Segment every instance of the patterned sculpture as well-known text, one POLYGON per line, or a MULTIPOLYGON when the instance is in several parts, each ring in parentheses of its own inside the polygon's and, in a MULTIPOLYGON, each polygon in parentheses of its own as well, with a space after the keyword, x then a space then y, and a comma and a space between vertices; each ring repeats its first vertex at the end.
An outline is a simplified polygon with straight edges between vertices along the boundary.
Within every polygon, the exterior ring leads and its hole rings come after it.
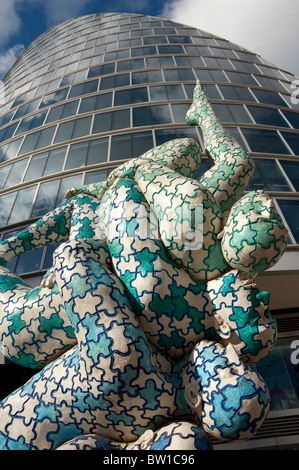
POLYGON ((201 85, 197 82, 193 103, 187 114, 187 124, 201 126, 206 149, 215 165, 198 180, 192 178, 201 163, 199 145, 193 139, 177 139, 155 148, 115 169, 104 183, 72 188, 63 204, 17 235, 1 243, 0 302, 1 307, 0 336, 7 357, 19 364, 41 369, 30 381, 0 403, 0 444, 3 449, 109 448, 114 449, 194 448, 199 450, 210 448, 205 433, 220 439, 249 439, 266 418, 269 406, 268 390, 262 378, 250 369, 250 362, 256 362, 272 349, 276 338, 276 324, 269 311, 269 294, 258 290, 252 279, 255 275, 273 265, 282 255, 287 242, 287 232, 271 200, 259 191, 243 195, 254 166, 251 159, 218 120, 201 85), (24 252, 56 242, 60 243, 54 254, 53 268, 49 271, 40 287, 32 289, 5 267, 8 261, 24 252))

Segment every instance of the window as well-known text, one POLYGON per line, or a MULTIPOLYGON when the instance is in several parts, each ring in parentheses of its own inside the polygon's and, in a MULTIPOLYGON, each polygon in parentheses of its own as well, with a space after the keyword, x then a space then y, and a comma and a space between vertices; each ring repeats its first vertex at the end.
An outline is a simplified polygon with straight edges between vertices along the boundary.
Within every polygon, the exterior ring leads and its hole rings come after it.
POLYGON ((130 74, 121 74, 114 76, 101 78, 100 86, 100 90, 104 90, 108 89, 121 87, 130 85, 130 74))
POLYGON ((37 186, 36 185, 20 190, 18 193, 10 216, 7 224, 13 224, 22 221, 27 220, 30 218, 32 203, 34 199, 35 194, 37 186))
POLYGON ((96 171, 87 172, 85 175, 84 185, 85 184, 89 184, 103 182, 107 179, 107 170, 98 170, 96 171))
POLYGON ((114 106, 118 106, 130 104, 133 104, 141 102, 145 102, 149 101, 148 96, 148 92, 146 87, 140 87, 138 88, 132 88, 125 90, 116 91, 115 93, 114 106))
POLYGON ((251 123, 252 121, 250 117, 243 106, 235 104, 237 105, 229 104, 231 105, 219 104, 213 104, 213 107, 217 116, 221 121, 226 122, 232 122, 251 123))
POLYGON ((96 115, 94 121, 93 129, 92 134, 98 133, 105 132, 118 129, 130 127, 130 111, 128 108, 123 110, 110 112, 96 115))
POLYGON ((297 192, 299 192, 299 162, 295 162, 283 160, 281 160, 280 163, 290 180, 294 187, 297 192))
POLYGON ((52 127, 39 131, 33 133, 26 136, 22 146, 19 153, 20 155, 46 146, 51 144, 52 140, 55 130, 56 126, 52 126, 52 127))
POLYGON ((87 94, 96 92, 98 87, 98 80, 93 80, 88 82, 75 85, 71 87, 70 92, 68 98, 73 98, 79 96, 85 95, 87 94))
POLYGON ((4 226, 6 225, 12 208, 14 204, 14 202, 16 198, 17 192, 12 192, 14 193, 11 193, 0 196, 1 211, 0 212, 0 226, 4 226))
POLYGON ((270 191, 291 191, 291 189, 278 165, 275 160, 259 159, 255 159, 255 170, 252 179, 249 183, 247 190, 264 189, 270 191))
POLYGON ((180 85, 162 85, 158 86, 150 87, 150 91, 151 101, 159 101, 168 100, 185 99, 185 97, 182 86, 180 85))
POLYGON ((31 218, 40 217, 44 215, 55 207, 56 198, 59 186, 60 180, 51 181, 42 183, 39 188, 34 206, 32 211, 31 218))
POLYGON ((111 147, 110 160, 113 161, 137 157, 141 155, 153 147, 153 141, 151 132, 143 132, 137 133, 124 135, 112 136, 111 143, 111 147))
POLYGON ((112 106, 112 92, 110 93, 106 93, 96 96, 85 98, 82 99, 81 104, 79 110, 79 114, 92 111, 97 110, 108 108, 112 106))
POLYGON ((247 106, 248 109, 251 114, 256 122, 256 123, 266 125, 278 126, 285 127, 289 127, 287 123, 283 117, 281 115, 278 110, 274 109, 267 108, 263 108, 256 106, 247 106))
POLYGON ((21 181, 29 159, 28 158, 15 163, 12 167, 11 171, 7 179, 4 187, 8 187, 12 186, 21 182, 21 181))
POLYGON ((297 200, 284 200, 278 199, 278 203, 281 210, 292 233, 294 237, 297 244, 299 244, 299 201, 297 200))
POLYGON ((249 129, 245 129, 241 129, 248 144, 252 152, 270 153, 279 154, 289 154, 288 150, 285 146, 280 137, 276 131, 265 130, 249 129))
POLYGON ((282 111, 282 112, 288 120, 294 129, 299 129, 299 113, 294 112, 290 111, 282 111))
POLYGON ((144 60, 143 58, 141 59, 142 58, 138 59, 126 60, 117 62, 117 72, 140 69, 144 68, 144 60))
POLYGON ((169 105, 156 105, 158 106, 146 107, 139 107, 133 109, 133 125, 134 127, 150 125, 169 123, 172 122, 170 114, 169 105))
POLYGON ((163 82, 162 74, 160 70, 152 70, 154 71, 149 71, 133 72, 132 75, 132 85, 146 83, 163 82))
POLYGON ((160 145, 163 144, 168 141, 171 140, 179 138, 184 138, 186 137, 195 139, 193 140, 198 140, 198 135, 197 137, 196 129, 191 127, 184 127, 186 128, 176 129, 167 129, 155 130, 156 141, 156 145, 160 145))
POLYGON ((297 134, 282 132, 281 134, 291 148, 295 155, 299 155, 299 135, 297 134))
POLYGON ((263 90, 253 89, 252 90, 257 99, 262 103, 275 105, 280 106, 286 106, 286 105, 285 101, 281 98, 281 96, 274 92, 267 91, 263 90))
POLYGON ((245 101, 255 102, 255 100, 253 96, 247 88, 243 87, 222 86, 220 86, 220 89, 222 94, 226 100, 230 100, 245 101))
POLYGON ((111 63, 109 64, 101 65, 90 68, 87 79, 88 78, 91 78, 108 74, 114 73, 115 71, 115 63, 111 63))
POLYGON ((168 81, 183 81, 183 82, 187 81, 191 81, 195 82, 195 77, 193 71, 190 69, 165 69, 164 72, 165 80, 168 81))
POLYGON ((88 135, 90 131, 91 120, 91 116, 86 117, 78 119, 63 123, 59 125, 54 142, 56 143, 77 138, 83 136, 88 135))

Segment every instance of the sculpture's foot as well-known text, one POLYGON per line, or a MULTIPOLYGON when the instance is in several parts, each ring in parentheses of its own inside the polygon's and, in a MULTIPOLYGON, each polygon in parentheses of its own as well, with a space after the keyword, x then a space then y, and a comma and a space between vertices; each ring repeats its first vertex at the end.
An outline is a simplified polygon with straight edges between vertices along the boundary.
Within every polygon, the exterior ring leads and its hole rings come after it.
POLYGON ((188 125, 195 126, 201 126, 204 119, 208 117, 211 112, 211 108, 208 97, 207 98, 206 92, 200 81, 197 80, 195 90, 194 88, 193 102, 186 115, 186 121, 188 125))

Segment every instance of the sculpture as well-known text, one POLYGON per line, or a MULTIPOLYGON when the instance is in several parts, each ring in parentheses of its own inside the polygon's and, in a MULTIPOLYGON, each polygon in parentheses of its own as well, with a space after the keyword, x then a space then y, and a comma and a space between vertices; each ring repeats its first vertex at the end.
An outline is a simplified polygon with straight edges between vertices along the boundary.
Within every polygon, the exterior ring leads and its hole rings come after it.
MULTIPOLYGON (((12 394, 0 404, 0 441, 2 448, 46 449, 61 448, 65 443, 89 439, 95 445, 118 446, 125 448, 136 445, 145 433, 157 432, 151 446, 158 442, 169 422, 188 419, 187 436, 192 424, 220 439, 249 439, 265 419, 269 406, 267 387, 261 378, 250 369, 249 363, 257 361, 271 350, 276 340, 276 324, 269 311, 269 294, 258 290, 253 281, 254 275, 272 266, 282 255, 287 242, 287 232, 271 200, 260 191, 243 195, 253 168, 251 159, 225 129, 215 115, 201 84, 197 82, 193 103, 187 114, 187 124, 201 126, 207 151, 216 164, 197 181, 192 177, 200 164, 199 145, 193 139, 180 139, 168 142, 115 169, 104 183, 72 188, 65 203, 16 236, 1 243, 0 303, 2 307, 0 335, 7 356, 21 364, 42 369, 23 387, 12 394), (61 242, 54 254, 54 265, 39 288, 31 289, 4 267, 5 263, 20 253, 54 242, 61 242)), ((197 448, 207 448, 204 442, 197 448)))

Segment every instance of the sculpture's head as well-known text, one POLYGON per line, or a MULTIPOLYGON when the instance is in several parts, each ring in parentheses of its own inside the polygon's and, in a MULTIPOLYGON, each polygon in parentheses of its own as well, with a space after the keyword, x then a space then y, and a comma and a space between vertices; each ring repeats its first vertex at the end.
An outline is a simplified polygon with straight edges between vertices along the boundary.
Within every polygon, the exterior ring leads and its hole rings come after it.
POLYGON ((214 314, 214 326, 222 344, 232 344, 243 362, 256 362, 267 355, 275 344, 277 336, 277 326, 276 321, 269 311, 269 306, 270 294, 265 291, 260 291, 256 285, 251 281, 244 280, 242 274, 235 270, 233 270, 216 279, 208 282, 208 288, 209 296, 213 306, 214 314))
POLYGON ((273 200, 261 191, 255 191, 245 195, 237 202, 233 206, 223 231, 222 243, 222 249, 223 255, 227 263, 233 268, 243 272, 249 277, 266 270, 274 265, 281 257, 287 245, 287 238, 288 232, 283 223, 275 207, 273 200))
POLYGON ((269 393, 266 385, 262 378, 242 363, 232 345, 224 347, 218 343, 203 341, 195 347, 190 357, 189 369, 190 379, 185 389, 185 398, 191 409, 207 433, 218 439, 227 440, 246 440, 253 436, 265 420, 269 409, 269 393))

